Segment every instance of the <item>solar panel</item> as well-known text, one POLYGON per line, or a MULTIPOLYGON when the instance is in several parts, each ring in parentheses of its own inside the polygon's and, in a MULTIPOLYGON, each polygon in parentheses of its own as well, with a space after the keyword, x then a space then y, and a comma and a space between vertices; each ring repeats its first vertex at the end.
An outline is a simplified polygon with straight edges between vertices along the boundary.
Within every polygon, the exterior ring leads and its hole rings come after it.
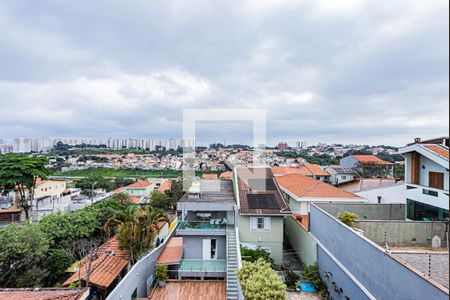
POLYGON ((273 179, 248 179, 248 183, 251 190, 260 191, 271 190, 275 190, 277 189, 273 179))
POLYGON ((247 197, 250 209, 274 209, 278 208, 278 205, 274 194, 247 194, 247 197))

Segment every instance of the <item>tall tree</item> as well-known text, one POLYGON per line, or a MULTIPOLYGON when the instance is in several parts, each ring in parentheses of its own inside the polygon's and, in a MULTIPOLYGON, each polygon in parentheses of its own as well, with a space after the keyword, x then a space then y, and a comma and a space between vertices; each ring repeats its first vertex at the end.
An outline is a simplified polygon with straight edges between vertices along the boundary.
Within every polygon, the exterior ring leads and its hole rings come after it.
POLYGON ((122 247, 130 251, 132 263, 135 263, 139 256, 151 249, 152 249, 154 240, 158 233, 158 229, 160 222, 164 222, 168 221, 166 214, 161 210, 148 206, 142 208, 138 208, 135 206, 130 206, 122 212, 118 213, 107 221, 104 226, 105 230, 109 235, 112 230, 116 232, 122 247))
POLYGON ((36 184, 38 178, 46 179, 49 173, 49 172, 46 166, 48 163, 48 158, 41 156, 32 156, 13 154, 7 154, 3 155, 0 155, 0 188, 3 192, 16 191, 19 193, 19 206, 23 208, 27 219, 29 218, 29 211, 32 207, 32 201, 34 197, 34 192, 36 184))

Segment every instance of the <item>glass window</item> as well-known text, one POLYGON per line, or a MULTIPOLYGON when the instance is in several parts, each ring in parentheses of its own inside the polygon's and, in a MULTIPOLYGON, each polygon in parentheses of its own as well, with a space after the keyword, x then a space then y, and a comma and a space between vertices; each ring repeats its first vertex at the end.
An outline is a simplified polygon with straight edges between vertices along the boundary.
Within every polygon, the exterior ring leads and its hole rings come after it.
POLYGON ((265 229, 265 221, 264 223, 265 219, 263 218, 257 218, 257 229, 265 229))
POLYGON ((434 221, 432 220, 439 221, 444 221, 449 215, 448 210, 416 201, 407 198, 407 218, 413 220, 434 221))

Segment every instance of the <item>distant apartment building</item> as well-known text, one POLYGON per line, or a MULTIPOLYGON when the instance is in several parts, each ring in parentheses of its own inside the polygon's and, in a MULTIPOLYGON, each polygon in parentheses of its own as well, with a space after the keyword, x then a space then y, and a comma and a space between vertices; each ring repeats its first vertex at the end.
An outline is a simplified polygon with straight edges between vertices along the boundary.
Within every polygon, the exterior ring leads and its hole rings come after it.
POLYGON ((449 153, 448 142, 448 138, 428 141, 420 141, 420 139, 416 139, 415 143, 399 149, 399 152, 406 158, 405 169, 407 217, 412 220, 445 220, 449 216, 448 212, 449 208, 449 153))
POLYGON ((279 142, 277 146, 277 149, 281 151, 285 151, 289 149, 288 144, 285 142, 279 142))
POLYGON ((297 141, 296 144, 296 148, 299 150, 307 149, 307 142, 305 141, 297 141))
POLYGON ((323 182, 298 174, 292 174, 288 175, 276 177, 276 181, 281 189, 282 192, 289 205, 291 211, 295 214, 308 214, 309 210, 308 206, 312 203, 362 203, 366 202, 364 198, 361 197, 323 182))
POLYGON ((241 244, 247 247, 255 249, 260 248, 268 251, 276 263, 279 264, 283 262, 283 254, 284 218, 290 215, 291 211, 288 204, 281 193, 270 168, 257 168, 236 167, 234 174, 235 191, 239 207, 238 227, 241 244))

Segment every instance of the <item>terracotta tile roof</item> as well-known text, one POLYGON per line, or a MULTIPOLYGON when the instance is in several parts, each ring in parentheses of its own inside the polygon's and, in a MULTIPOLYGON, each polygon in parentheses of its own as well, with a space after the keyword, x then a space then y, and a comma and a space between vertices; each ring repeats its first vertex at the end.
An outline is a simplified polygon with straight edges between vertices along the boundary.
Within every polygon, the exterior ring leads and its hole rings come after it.
POLYGON ((352 157, 356 159, 359 163, 363 164, 367 164, 386 165, 393 165, 394 163, 389 162, 385 161, 374 155, 352 155, 352 157))
POLYGON ((291 216, 297 223, 298 224, 303 227, 307 232, 308 230, 308 223, 309 215, 307 214, 295 214, 291 216), (299 216, 303 217, 302 218, 301 222, 296 218, 299 216))
POLYGON ((172 237, 157 260, 157 264, 177 264, 181 261, 183 253, 183 237, 172 237))
POLYGON ((142 181, 138 181, 131 184, 126 187, 127 188, 145 188, 152 185, 152 182, 141 180, 142 181))
POLYGON ((217 174, 202 174, 202 179, 205 180, 217 180, 217 174))
POLYGON ((25 299, 30 300, 73 300, 84 299, 88 290, 87 288, 28 288, 6 289, 0 289, 0 299, 17 300, 21 300, 25 299))
POLYGON ((231 171, 227 171, 221 174, 220 175, 220 179, 223 180, 231 180, 233 176, 233 172, 231 171))
POLYGON ((297 174, 291 174, 283 176, 277 177, 275 178, 279 185, 287 190, 292 194, 298 197, 327 198, 361 198, 354 194, 338 188, 326 183, 304 176, 297 174))
POLYGON ((435 153, 436 154, 445 158, 448 160, 449 158, 449 152, 448 148, 444 147, 446 148, 436 145, 428 145, 423 147, 435 153))
POLYGON ((100 247, 98 251, 97 252, 97 256, 99 257, 105 255, 112 255, 113 253, 113 256, 122 258, 126 260, 130 260, 130 254, 129 250, 125 249, 121 249, 120 242, 117 237, 118 236, 114 236, 107 241, 102 245, 100 247))
POLYGON ((293 174, 298 174, 308 176, 330 176, 330 174, 322 169, 319 165, 315 164, 304 164, 298 168, 290 167, 272 167, 272 171, 275 176, 293 174))
POLYGON ((112 192, 116 193, 120 193, 124 191, 124 187, 121 187, 116 189, 112 192))
POLYGON ((134 204, 140 204, 141 200, 142 197, 140 196, 136 196, 136 195, 134 196, 129 196, 130 201, 134 204))
MULTIPOLYGON (((92 262, 91 267, 91 274, 89 280, 90 284, 94 285, 102 289, 108 288, 120 274, 128 265, 129 261, 119 257, 111 256, 107 255, 103 255, 92 262)), ((81 270, 76 272, 68 279, 63 283, 63 286, 68 286, 72 283, 79 281, 79 273, 80 271, 81 280, 86 281, 87 277, 87 262, 79 269, 81 270)))
POLYGON ((45 182, 43 179, 39 178, 37 178, 36 181, 36 186, 41 184, 45 182))
POLYGON ((162 192, 163 194, 166 191, 171 189, 172 185, 172 181, 170 180, 164 180, 161 185, 158 189, 158 191, 162 192))
POLYGON ((241 167, 237 168, 238 184, 239 192, 240 210, 241 214, 260 215, 286 215, 291 213, 288 205, 283 197, 280 192, 278 188, 274 190, 256 191, 251 191, 249 185, 249 179, 264 179, 273 180, 275 185, 276 185, 272 171, 270 168, 254 168, 241 167), (255 209, 251 209, 248 202, 247 194, 270 194, 274 195, 278 208, 255 209))

